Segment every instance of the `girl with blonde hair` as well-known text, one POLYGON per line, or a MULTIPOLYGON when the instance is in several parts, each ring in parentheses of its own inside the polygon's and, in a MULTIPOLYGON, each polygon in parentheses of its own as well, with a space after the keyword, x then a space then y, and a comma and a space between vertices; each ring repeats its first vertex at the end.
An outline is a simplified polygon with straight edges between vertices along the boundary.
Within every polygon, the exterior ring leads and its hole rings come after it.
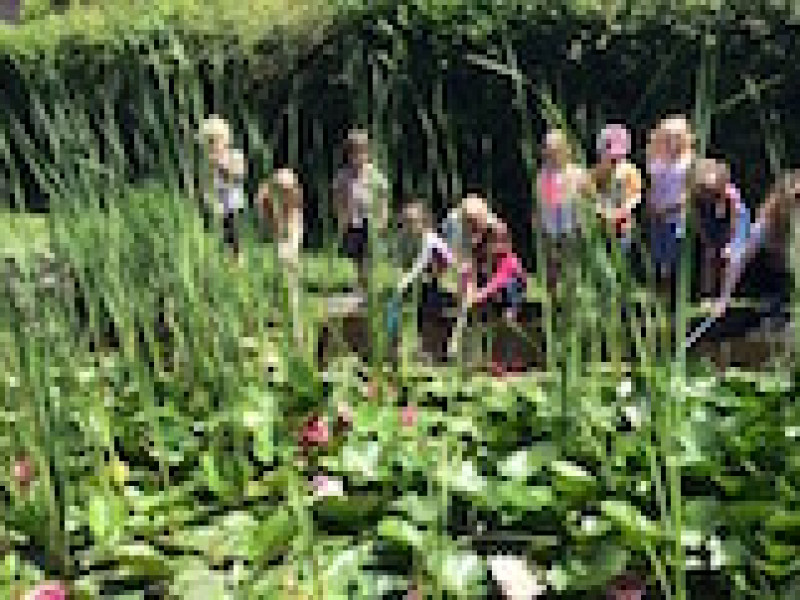
POLYGON ((647 169, 650 185, 645 204, 649 222, 650 252, 660 284, 671 283, 680 257, 680 243, 684 236, 686 221, 686 206, 689 174, 695 158, 693 132, 687 118, 681 114, 664 118, 652 132, 647 150, 647 169))
POLYGON ((223 229, 223 241, 233 252, 236 257, 240 257, 238 222, 245 205, 244 181, 247 170, 245 156, 241 150, 231 147, 231 134, 230 127, 226 121, 215 114, 203 121, 200 127, 200 138, 205 148, 213 182, 214 197, 211 208, 213 212, 221 217, 223 229))
POLYGON ((552 129, 544 136, 542 154, 542 163, 537 179, 538 211, 533 212, 538 218, 540 229, 544 237, 544 248, 547 267, 547 284, 549 290, 555 291, 563 266, 567 263, 565 256, 576 242, 580 231, 578 215, 580 198, 588 191, 589 179, 586 170, 575 162, 573 152, 566 134, 562 129, 552 129))
POLYGON ((277 247, 277 255, 284 272, 288 294, 290 312, 289 317, 292 323, 295 342, 300 345, 303 339, 300 309, 300 252, 303 236, 303 191, 297 175, 292 169, 282 168, 275 171, 270 179, 261 185, 257 195, 256 206, 261 218, 277 247))

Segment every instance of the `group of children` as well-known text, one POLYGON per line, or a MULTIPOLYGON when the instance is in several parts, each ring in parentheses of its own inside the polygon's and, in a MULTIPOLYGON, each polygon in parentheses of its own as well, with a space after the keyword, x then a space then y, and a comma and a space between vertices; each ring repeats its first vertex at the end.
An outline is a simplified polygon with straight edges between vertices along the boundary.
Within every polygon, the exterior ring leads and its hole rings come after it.
MULTIPOLYGON (((750 215, 725 161, 697 156, 691 125, 686 117, 677 115, 662 119, 650 133, 647 146, 647 182, 631 159, 631 134, 624 125, 607 125, 597 137, 597 163, 589 169, 580 165, 566 132, 554 128, 545 135, 542 145, 542 162, 536 185, 538 200, 533 223, 542 236, 549 290, 556 290, 568 265, 564 264, 593 221, 586 216, 594 212, 610 248, 627 255, 637 237, 636 208, 643 203, 650 260, 661 286, 674 282, 690 213, 700 240, 702 292, 719 299, 715 308, 721 313, 747 262, 769 240, 786 241, 788 207, 795 205, 800 179, 795 172, 783 177, 771 192, 750 235, 750 215)), ((438 228, 424 203, 413 199, 401 208, 401 223, 405 236, 414 240, 418 249, 415 260, 396 286, 398 299, 416 282, 421 282, 419 316, 425 322, 457 306, 484 314, 488 311, 513 319, 523 295, 527 277, 518 256, 514 252, 508 227, 490 208, 486 199, 474 194, 463 198, 438 228), (458 274, 456 298, 439 284, 443 274, 454 268, 458 274)), ((355 129, 345 139, 344 163, 333 181, 332 192, 343 250, 357 265, 359 286, 363 291, 368 287, 372 241, 383 239, 389 223, 390 183, 372 160, 369 136, 355 129)), ((296 274, 303 231, 302 190, 297 174, 282 168, 258 189, 256 209, 279 246, 279 258, 286 263, 287 271, 296 274)), ((230 146, 230 128, 221 118, 211 117, 201 126, 214 181, 218 211, 222 214, 226 240, 237 253, 236 220, 245 203, 243 190, 244 160, 241 152, 230 146)))

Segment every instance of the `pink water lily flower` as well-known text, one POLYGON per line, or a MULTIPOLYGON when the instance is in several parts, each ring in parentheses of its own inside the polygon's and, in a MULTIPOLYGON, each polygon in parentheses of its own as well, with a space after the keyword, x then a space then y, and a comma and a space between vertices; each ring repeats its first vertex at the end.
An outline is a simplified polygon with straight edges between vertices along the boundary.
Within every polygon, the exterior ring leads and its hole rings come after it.
POLYGON ((300 433, 300 444, 304 447, 318 447, 327 445, 330 440, 330 433, 326 417, 318 415, 314 415, 307 420, 303 426, 300 433))
POLYGON ((33 478, 34 470, 32 461, 29 458, 25 457, 16 461, 13 465, 12 474, 14 479, 19 486, 19 487, 24 489, 29 486, 33 478))
POLYGON ((626 574, 616 578, 611 584, 607 592, 607 596, 608 600, 643 600, 645 593, 645 585, 643 581, 634 575, 626 574))
POLYGON ((423 595, 419 588, 415 586, 409 588, 405 597, 405 600, 423 600, 423 595))
POLYGON ((401 424, 405 427, 413 427, 416 423, 418 416, 418 412, 416 407, 412 405, 406 405, 401 408, 400 414, 400 418, 401 424))
POLYGON ((68 600, 68 594, 66 588, 62 582, 43 582, 38 585, 27 593, 23 600, 68 600))
POLYGON ((343 483, 340 479, 323 475, 318 475, 313 478, 311 485, 314 491, 314 498, 339 497, 344 497, 344 488, 343 483))

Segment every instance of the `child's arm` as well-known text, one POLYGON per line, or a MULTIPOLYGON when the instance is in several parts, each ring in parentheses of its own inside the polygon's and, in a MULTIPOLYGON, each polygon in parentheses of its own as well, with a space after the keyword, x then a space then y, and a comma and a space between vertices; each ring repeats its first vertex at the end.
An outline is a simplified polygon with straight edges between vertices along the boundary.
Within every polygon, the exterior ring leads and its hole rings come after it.
POLYGON ((630 166, 625 175, 624 182, 624 203, 621 209, 621 214, 619 218, 629 219, 641 201, 643 192, 643 184, 641 175, 638 169, 634 166, 630 166))
POLYGON ((512 278, 519 270, 519 262, 515 255, 508 253, 504 257, 493 276, 484 288, 476 292, 474 303, 481 304, 509 283, 512 278))
POLYGON ((294 264, 298 263, 300 251, 302 244, 303 230, 302 209, 295 209, 289 217, 289 221, 287 224, 287 239, 283 242, 280 250, 283 254, 283 258, 294 264))
POLYGON ((332 187, 332 197, 338 229, 341 235, 346 230, 348 225, 347 212, 347 199, 344 187, 344 182, 340 173, 334 180, 332 187))
POLYGON ((426 236, 421 250, 414 262, 411 269, 405 274, 399 283, 397 288, 398 294, 402 295, 409 286, 421 275, 424 270, 431 262, 433 258, 434 247, 429 237, 426 236))
POLYGON ((732 220, 732 229, 733 233, 727 254, 734 252, 740 252, 746 243, 750 224, 750 216, 749 211, 746 205, 742 200, 739 190, 734 186, 730 186, 728 190, 728 195, 732 204, 731 216, 732 220))

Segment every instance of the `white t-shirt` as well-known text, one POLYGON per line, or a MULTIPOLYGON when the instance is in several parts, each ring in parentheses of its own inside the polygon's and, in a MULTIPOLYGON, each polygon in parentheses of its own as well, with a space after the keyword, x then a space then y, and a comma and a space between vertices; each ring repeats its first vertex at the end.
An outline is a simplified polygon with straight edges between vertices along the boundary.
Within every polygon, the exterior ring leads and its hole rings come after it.
POLYGON ((344 210, 347 221, 346 225, 354 227, 362 227, 365 221, 371 217, 380 218, 385 217, 385 206, 388 198, 389 188, 388 180, 372 163, 368 163, 359 174, 352 167, 346 166, 339 170, 334 181, 334 190, 340 200, 345 203, 344 210))
POLYGON ((405 274, 398 286, 398 290, 402 292, 409 286, 422 274, 424 270, 436 260, 441 260, 446 264, 452 264, 453 260, 452 254, 448 246, 436 232, 432 231, 428 231, 423 236, 422 247, 409 272, 405 274))
POLYGON ((223 214, 227 214, 238 211, 244 208, 245 204, 245 199, 243 186, 243 182, 241 178, 234 178, 227 180, 220 169, 215 169, 213 174, 214 178, 214 188, 218 199, 217 208, 219 213, 223 214))

